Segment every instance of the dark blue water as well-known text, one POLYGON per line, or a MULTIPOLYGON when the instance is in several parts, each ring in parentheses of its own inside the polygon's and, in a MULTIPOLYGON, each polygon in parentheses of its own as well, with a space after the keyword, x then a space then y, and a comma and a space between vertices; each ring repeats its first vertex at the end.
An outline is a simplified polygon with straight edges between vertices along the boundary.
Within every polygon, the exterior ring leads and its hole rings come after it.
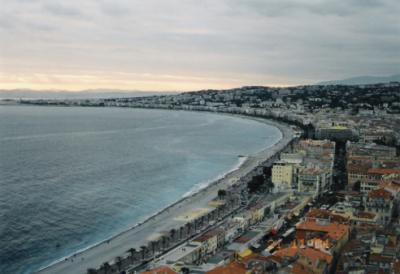
POLYGON ((184 194, 194 190, 200 185, 226 172, 239 163, 237 155, 254 153, 278 141, 281 135, 278 129, 248 120, 206 113, 200 113, 109 108, 69 108, 22 106, 0 106, 0 273, 31 273, 67 255, 94 244, 124 230, 171 203, 181 198, 184 194))

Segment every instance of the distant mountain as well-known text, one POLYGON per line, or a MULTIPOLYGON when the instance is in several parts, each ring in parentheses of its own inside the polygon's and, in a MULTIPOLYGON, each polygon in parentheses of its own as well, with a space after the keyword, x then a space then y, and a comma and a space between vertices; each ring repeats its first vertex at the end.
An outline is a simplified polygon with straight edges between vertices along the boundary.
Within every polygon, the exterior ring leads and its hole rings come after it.
POLYGON ((108 98, 135 97, 158 95, 176 94, 172 92, 150 92, 138 91, 118 90, 104 89, 86 90, 71 92, 73 91, 57 90, 37 90, 23 89, 1 90, 0 88, 0 99, 20 99, 18 98, 27 99, 85 99, 108 98))
POLYGON ((396 82, 400 82, 400 74, 396 74, 398 75, 385 76, 379 77, 381 76, 362 76, 356 77, 340 80, 327 81, 316 83, 316 85, 363 85, 372 84, 385 83, 396 82))

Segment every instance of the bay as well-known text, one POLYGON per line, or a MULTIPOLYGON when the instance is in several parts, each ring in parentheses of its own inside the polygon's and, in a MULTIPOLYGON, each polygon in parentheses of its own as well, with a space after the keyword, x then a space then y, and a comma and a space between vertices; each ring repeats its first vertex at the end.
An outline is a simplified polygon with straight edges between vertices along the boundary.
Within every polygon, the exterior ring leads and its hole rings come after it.
POLYGON ((195 191, 238 165, 239 161, 238 155, 253 154, 279 141, 281 134, 278 128, 251 120, 224 115, 178 111, 113 108, 48 107, 38 106, 0 106, 0 241, 2 245, 0 251, 0 273, 32 273, 56 260, 108 238, 130 227, 191 192, 195 191))

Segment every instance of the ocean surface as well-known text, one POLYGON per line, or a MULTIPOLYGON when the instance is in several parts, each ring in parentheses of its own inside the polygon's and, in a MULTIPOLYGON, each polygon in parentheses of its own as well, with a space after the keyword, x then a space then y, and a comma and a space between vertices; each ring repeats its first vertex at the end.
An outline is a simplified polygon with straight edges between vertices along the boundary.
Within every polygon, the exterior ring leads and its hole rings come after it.
POLYGON ((255 121, 217 114, 174 111, 107 108, 89 108, 26 106, 0 106, 0 274, 32 273, 53 262, 125 230, 186 195, 203 187, 217 177, 237 167, 240 160, 237 155, 253 154, 277 142, 282 137, 279 129, 255 121))

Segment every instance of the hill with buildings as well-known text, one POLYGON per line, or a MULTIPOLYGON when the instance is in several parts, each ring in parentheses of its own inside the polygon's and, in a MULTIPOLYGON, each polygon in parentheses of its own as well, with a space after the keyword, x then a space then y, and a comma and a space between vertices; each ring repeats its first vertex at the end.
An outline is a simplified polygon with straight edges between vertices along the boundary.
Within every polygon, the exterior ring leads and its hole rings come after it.
POLYGON ((385 76, 361 76, 355 77, 339 80, 325 81, 317 83, 317 85, 367 85, 383 83, 400 82, 400 74, 395 74, 397 75, 385 76))

